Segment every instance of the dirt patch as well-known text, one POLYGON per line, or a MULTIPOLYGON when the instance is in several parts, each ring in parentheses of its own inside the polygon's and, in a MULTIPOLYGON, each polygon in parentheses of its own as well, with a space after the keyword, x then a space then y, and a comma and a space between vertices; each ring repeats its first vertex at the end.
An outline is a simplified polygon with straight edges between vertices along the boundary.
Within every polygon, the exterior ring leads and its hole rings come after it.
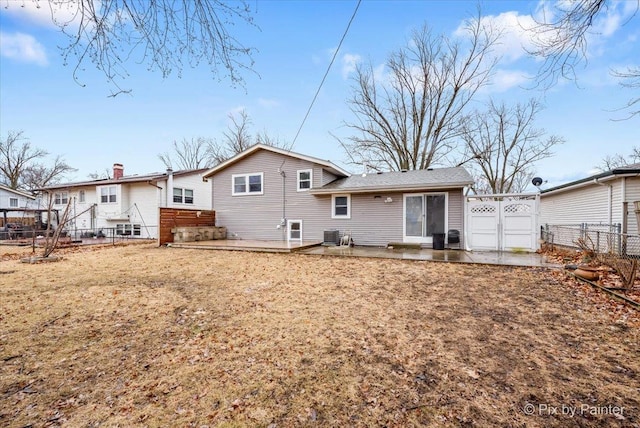
POLYGON ((543 270, 427 262, 157 248, 152 244, 69 251, 59 263, 29 265, 3 256, 0 292, 0 424, 12 426, 323 426, 639 426, 640 402, 637 379, 640 375, 639 312, 629 308, 611 311, 594 303, 591 297, 543 270))

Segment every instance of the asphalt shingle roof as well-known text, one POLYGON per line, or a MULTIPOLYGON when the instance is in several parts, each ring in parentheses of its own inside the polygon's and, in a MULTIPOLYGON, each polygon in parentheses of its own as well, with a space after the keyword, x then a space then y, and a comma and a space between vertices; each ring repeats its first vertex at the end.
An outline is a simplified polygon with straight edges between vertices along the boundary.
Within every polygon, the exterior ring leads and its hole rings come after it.
POLYGON ((388 172, 378 173, 374 172, 362 175, 354 175, 336 180, 318 189, 312 190, 312 193, 330 193, 354 191, 398 190, 402 189, 423 188, 432 188, 461 187, 473 184, 474 181, 471 175, 462 167, 452 167, 450 168, 444 168, 421 170, 415 170, 403 172, 388 172))
MULTIPOLYGON (((84 186, 90 186, 116 184, 141 182, 152 181, 160 181, 165 179, 169 176, 167 172, 157 172, 149 174, 124 176, 118 179, 100 179, 76 182, 64 183, 57 184, 44 187, 37 190, 53 190, 84 186)), ((209 169, 203 168, 202 169, 186 170, 174 171, 173 174, 174 177, 185 175, 203 173, 209 169)))

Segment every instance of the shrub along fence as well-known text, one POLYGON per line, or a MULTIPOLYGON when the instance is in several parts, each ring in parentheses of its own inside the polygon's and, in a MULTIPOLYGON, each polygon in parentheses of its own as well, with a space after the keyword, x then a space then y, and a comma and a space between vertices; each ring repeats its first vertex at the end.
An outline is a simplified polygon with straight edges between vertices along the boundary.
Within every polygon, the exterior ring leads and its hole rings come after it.
POLYGON ((620 224, 596 224, 582 223, 569 225, 545 225, 541 231, 541 238, 547 244, 580 249, 590 254, 601 262, 614 268, 622 277, 627 286, 632 286, 638 271, 640 256, 640 235, 633 235, 622 233, 620 224))

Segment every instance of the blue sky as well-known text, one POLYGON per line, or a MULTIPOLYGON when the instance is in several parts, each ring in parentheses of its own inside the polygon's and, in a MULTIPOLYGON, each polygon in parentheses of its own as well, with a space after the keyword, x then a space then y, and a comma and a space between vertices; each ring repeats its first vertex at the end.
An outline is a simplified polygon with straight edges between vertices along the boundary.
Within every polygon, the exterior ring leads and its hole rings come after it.
MULTIPOLYGON (((126 64, 130 76, 122 85, 134 92, 108 98, 113 86, 88 63, 78 76, 84 87, 73 81, 73 61, 65 67, 58 48, 68 41, 50 22, 47 8, 36 9, 32 0, 3 0, 0 12, 0 131, 5 139, 8 130, 22 130, 33 144, 63 158, 79 171, 68 178, 83 181, 89 173, 109 170, 114 162, 124 163, 126 174, 142 174, 165 169, 157 155, 170 149, 173 141, 203 136, 220 139, 229 124, 228 114, 245 109, 253 122, 253 129, 287 141, 293 140, 356 5, 357 1, 250 1, 256 27, 239 24, 230 29, 244 45, 256 48, 254 73, 244 72, 245 88, 233 88, 228 81, 212 78, 207 67, 184 70, 180 79, 175 73, 163 81, 162 76, 133 61, 126 64)), ((528 38, 520 28, 541 10, 540 2, 518 1, 492 1, 482 4, 483 17, 507 29, 499 51, 503 55, 492 85, 485 89, 479 102, 491 97, 511 103, 538 97, 547 108, 538 117, 537 126, 566 140, 552 158, 539 162, 534 169, 550 186, 589 175, 604 156, 628 153, 639 144, 640 116, 623 122, 611 120, 625 115, 612 110, 625 104, 632 94, 609 75, 610 68, 636 65, 640 54, 640 17, 630 18, 638 4, 634 1, 612 2, 598 22, 588 50, 589 64, 577 70, 578 83, 562 82, 547 91, 532 89, 531 79, 540 64, 525 54, 528 38)), ((405 45, 412 31, 427 23, 435 32, 453 35, 463 21, 476 13, 476 1, 378 1, 364 0, 306 123, 292 150, 332 161, 356 173, 360 167, 345 164, 347 157, 331 134, 345 136, 349 134, 342 124, 352 118, 347 101, 351 94, 354 62, 369 61, 375 66, 383 65, 390 52, 405 45)))

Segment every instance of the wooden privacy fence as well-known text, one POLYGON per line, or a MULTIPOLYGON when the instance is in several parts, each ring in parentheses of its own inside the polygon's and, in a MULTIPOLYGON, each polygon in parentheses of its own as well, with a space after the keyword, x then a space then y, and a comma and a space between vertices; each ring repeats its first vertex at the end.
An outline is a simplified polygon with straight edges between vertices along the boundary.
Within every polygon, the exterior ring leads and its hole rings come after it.
POLYGON ((172 229, 180 227, 215 226, 215 211, 211 210, 181 209, 169 208, 160 208, 159 235, 159 245, 174 242, 172 229))

